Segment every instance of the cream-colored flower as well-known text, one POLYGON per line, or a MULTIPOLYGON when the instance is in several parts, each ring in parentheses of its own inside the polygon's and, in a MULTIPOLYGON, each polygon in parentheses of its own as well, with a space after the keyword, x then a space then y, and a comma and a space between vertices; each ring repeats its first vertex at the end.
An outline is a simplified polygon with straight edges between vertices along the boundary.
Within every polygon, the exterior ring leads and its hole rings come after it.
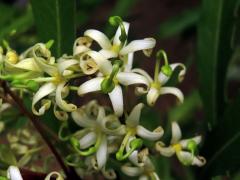
POLYGON ((176 154, 180 162, 185 165, 190 165, 203 166, 206 162, 205 158, 201 156, 195 155, 195 152, 198 144, 200 144, 201 140, 201 136, 197 136, 192 138, 181 140, 182 134, 179 125, 175 122, 173 122, 172 125, 172 137, 171 142, 169 147, 165 147, 164 143, 160 142, 160 141, 156 143, 156 150, 160 152, 161 155, 169 157, 174 155, 175 154, 176 154))
POLYGON ((11 180, 23 180, 22 176, 19 169, 17 168, 19 167, 13 166, 9 166, 9 167, 7 171, 7 177, 11 180))

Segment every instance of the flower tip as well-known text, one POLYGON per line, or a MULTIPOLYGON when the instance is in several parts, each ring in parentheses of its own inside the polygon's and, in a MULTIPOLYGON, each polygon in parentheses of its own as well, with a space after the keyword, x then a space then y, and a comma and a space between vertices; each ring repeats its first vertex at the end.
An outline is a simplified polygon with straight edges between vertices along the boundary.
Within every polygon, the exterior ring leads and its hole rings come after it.
POLYGON ((51 48, 54 43, 54 40, 53 39, 49 40, 49 41, 45 43, 46 48, 49 49, 51 48))
POLYGON ((131 149, 137 149, 141 148, 143 144, 143 140, 138 138, 135 139, 130 142, 130 145, 131 149))

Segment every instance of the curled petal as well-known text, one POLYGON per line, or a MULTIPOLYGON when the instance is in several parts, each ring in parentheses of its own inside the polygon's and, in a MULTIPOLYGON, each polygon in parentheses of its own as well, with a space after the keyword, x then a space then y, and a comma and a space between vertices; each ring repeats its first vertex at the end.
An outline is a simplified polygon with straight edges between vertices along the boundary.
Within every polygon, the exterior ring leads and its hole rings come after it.
POLYGON ((161 88, 159 93, 161 94, 159 95, 166 94, 172 94, 176 96, 181 103, 183 103, 184 99, 184 95, 183 94, 178 88, 170 87, 163 87, 161 88))
POLYGON ((103 137, 100 145, 97 151, 96 156, 98 165, 98 169, 102 169, 105 165, 107 160, 107 141, 106 137, 103 137))
POLYGON ((74 43, 73 50, 73 55, 77 55, 85 52, 91 49, 88 47, 90 47, 92 43, 92 39, 88 37, 80 37, 76 39, 74 43))
POLYGON ((121 135, 125 134, 126 130, 124 125, 122 125, 117 117, 118 116, 113 115, 109 115, 107 116, 102 119, 101 120, 101 126, 104 132, 111 135, 121 135))
POLYGON ((130 127, 136 128, 138 126, 140 119, 142 109, 144 106, 144 104, 142 103, 140 103, 134 107, 130 114, 127 118, 126 120, 126 124, 129 128, 130 127))
POLYGON ((138 125, 137 128, 137 135, 143 138, 148 140, 155 141, 161 138, 164 132, 163 128, 160 126, 153 131, 153 132, 148 130, 142 126, 140 125, 138 125))
POLYGON ((100 77, 95 77, 97 78, 94 78, 85 82, 79 86, 78 93, 78 95, 81 95, 86 94, 92 92, 100 91, 101 89, 101 83, 104 78, 100 77))
POLYGON ((96 123, 95 121, 89 118, 83 109, 80 108, 75 111, 71 113, 73 119, 75 123, 79 125, 81 127, 87 128, 88 127, 94 127, 96 123))
POLYGON ((143 169, 139 167, 134 167, 126 165, 125 165, 121 167, 122 172, 127 175, 132 177, 141 175, 143 173, 143 169))
MULTIPOLYGON (((170 66, 173 72, 177 67, 181 66, 180 67, 182 68, 178 75, 178 79, 180 83, 182 80, 183 80, 186 73, 186 68, 184 64, 180 63, 173 63, 175 64, 171 64, 170 66)), ((161 72, 160 71, 158 78, 159 82, 163 85, 168 81, 170 77, 168 76, 167 76, 161 72)))
POLYGON ((189 141, 191 140, 195 141, 196 144, 200 144, 202 140, 202 137, 200 136, 195 136, 197 137, 182 140, 179 142, 183 148, 186 148, 189 141))
POLYGON ((45 177, 45 179, 43 180, 50 180, 53 178, 51 177, 55 177, 56 180, 64 180, 64 179, 61 174, 55 171, 54 171, 50 173, 45 177))
POLYGON ((22 175, 21 177, 20 169, 19 171, 18 167, 14 166, 9 166, 8 170, 7 171, 7 177, 11 180, 23 180, 22 175))
POLYGON ((35 115, 43 115, 45 113, 46 107, 47 106, 42 106, 39 110, 38 112, 35 108, 36 103, 38 102, 44 97, 50 94, 56 90, 56 86, 52 83, 47 83, 45 84, 41 87, 40 88, 33 97, 32 104, 32 110, 35 115))
POLYGON ((127 72, 120 72, 117 74, 117 78, 120 83, 126 86, 136 84, 143 84, 147 86, 149 85, 149 83, 145 77, 141 75, 135 73, 127 72))
POLYGON ((196 165, 196 166, 200 167, 206 164, 206 159, 204 157, 200 156, 195 156, 193 160, 192 165, 196 165))
POLYGON ((142 69, 138 68, 134 68, 133 70, 132 68, 132 72, 140 74, 144 76, 149 82, 150 83, 154 82, 153 81, 153 80, 147 72, 142 69))
POLYGON ((110 61, 105 58, 102 54, 96 51, 90 51, 86 52, 83 56, 88 56, 92 58, 96 63, 97 64, 100 71, 102 73, 105 75, 109 75, 111 73, 112 69, 112 65, 110 61))
POLYGON ((120 54, 120 55, 124 55, 134 52, 141 50, 146 50, 151 49, 155 47, 156 41, 154 38, 144 38, 146 39, 139 40, 135 40, 131 42, 127 45, 121 49, 120 54))
MULTIPOLYGON (((118 28, 113 39, 113 45, 118 46, 122 43, 121 42, 119 38, 121 34, 121 29, 119 26, 118 28)), ((123 22, 123 23, 125 30, 127 36, 128 33, 130 24, 126 22, 123 22)))
POLYGON ((181 151, 176 153, 179 160, 182 164, 187 165, 192 165, 194 158, 194 156, 189 152, 181 151))
POLYGON ((64 82, 62 83, 61 83, 57 86, 56 93, 56 104, 63 110, 67 112, 72 112, 76 110, 77 109, 76 105, 72 104, 68 104, 65 100, 62 99, 62 92, 66 83, 64 82))
POLYGON ((97 30, 91 29, 88 30, 84 32, 84 36, 85 36, 89 37, 95 41, 99 44, 101 48, 106 49, 110 49, 111 47, 112 46, 110 41, 106 35, 101 32, 97 30))
POLYGON ((102 170, 102 172, 103 176, 107 179, 116 179, 117 177, 117 176, 114 170, 112 169, 108 169, 106 170, 105 166, 102 170))
POLYGON ((175 144, 178 143, 182 136, 181 130, 179 126, 176 122, 172 122, 172 133, 171 144, 175 144))
POLYGON ((57 110, 57 106, 55 103, 54 108, 54 114, 57 119, 61 121, 66 121, 68 118, 68 113, 64 111, 61 111, 57 110))
POLYGON ((63 74, 65 70, 66 70, 70 67, 75 65, 78 64, 78 61, 74 59, 69 59, 71 60, 66 60, 59 62, 57 66, 58 66, 58 71, 59 69, 60 74, 63 74))
POLYGON ((160 94, 159 90, 157 88, 153 87, 152 86, 147 94, 147 102, 149 106, 153 106, 156 102, 160 94))
POLYGON ((116 85, 112 92, 109 93, 109 95, 114 111, 117 116, 121 116, 123 113, 123 99, 122 88, 118 85, 116 85))
POLYGON ((13 64, 7 61, 5 61, 5 67, 8 69, 18 68, 19 69, 31 71, 38 72, 42 72, 42 70, 38 67, 33 58, 27 58, 25 59, 24 59, 15 64, 13 64))
POLYGON ((80 58, 80 62, 79 64, 83 73, 88 75, 93 74, 98 70, 98 66, 95 61, 91 58, 86 58, 87 56, 82 55, 80 58))
POLYGON ((97 138, 96 134, 94 132, 90 132, 84 136, 79 140, 81 150, 82 149, 84 149, 89 147, 95 143, 97 138))
POLYGON ((160 154, 164 156, 169 157, 173 156, 175 153, 174 147, 173 149, 171 146, 167 147, 165 147, 163 143, 160 141, 156 143, 155 146, 156 149, 159 153, 160 151, 160 154))

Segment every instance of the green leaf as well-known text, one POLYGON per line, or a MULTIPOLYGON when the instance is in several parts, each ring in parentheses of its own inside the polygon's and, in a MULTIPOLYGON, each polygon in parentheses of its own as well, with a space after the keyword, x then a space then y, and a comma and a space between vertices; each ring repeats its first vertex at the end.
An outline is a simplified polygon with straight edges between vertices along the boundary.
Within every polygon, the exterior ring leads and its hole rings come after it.
POLYGON ((65 53, 72 54, 72 49, 75 38, 76 31, 75 24, 75 0, 31 0, 32 9, 39 37, 41 41, 46 42, 52 38, 55 42, 52 48, 53 54, 54 56, 59 57, 65 53))
POLYGON ((240 147, 240 115, 239 111, 240 107, 240 94, 234 102, 227 107, 221 122, 217 125, 215 129, 206 137, 206 141, 203 150, 204 150, 203 154, 207 159, 207 163, 204 170, 204 175, 206 176, 219 175, 223 175, 230 174, 235 172, 239 172, 240 168, 240 155, 239 151, 240 147))
POLYGON ((159 29, 157 34, 158 38, 164 39, 165 38, 176 35, 182 32, 188 28, 192 26, 197 25, 200 15, 200 8, 195 8, 193 9, 187 10, 178 15, 178 16, 171 18, 168 20, 160 24, 159 29))
POLYGON ((198 67, 200 83, 200 92, 203 99, 203 105, 205 109, 205 113, 210 127, 215 126, 224 111, 225 101, 224 97, 225 93, 225 82, 227 66, 230 60, 232 53, 231 44, 231 40, 233 31, 234 19, 234 11, 237 0, 203 0, 202 13, 200 18, 200 22, 198 28, 198 67))
MULTIPOLYGON (((0 144, 0 164, 1 166, 5 164, 5 165, 9 166, 10 165, 15 165, 17 164, 17 160, 16 159, 10 148, 4 144, 0 144)), ((7 168, 6 166, 5 168, 7 168)), ((2 167, 1 168, 2 170, 2 167)))

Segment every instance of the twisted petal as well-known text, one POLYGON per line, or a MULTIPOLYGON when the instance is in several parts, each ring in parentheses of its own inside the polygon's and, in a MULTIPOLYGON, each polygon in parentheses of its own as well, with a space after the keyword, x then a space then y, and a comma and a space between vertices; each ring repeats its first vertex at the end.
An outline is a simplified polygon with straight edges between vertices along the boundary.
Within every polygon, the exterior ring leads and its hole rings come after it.
POLYGON ((194 161, 194 157, 195 158, 190 152, 183 151, 178 152, 176 153, 179 160, 182 164, 187 165, 192 165, 194 161))
POLYGON ((127 72, 120 72, 117 74, 117 78, 118 80, 121 84, 126 86, 134 84, 143 84, 147 86, 149 85, 149 83, 145 77, 141 75, 135 73, 127 72))
POLYGON ((73 119, 75 123, 79 125, 81 127, 87 128, 88 127, 94 127, 96 123, 96 121, 91 120, 87 115, 83 109, 80 108, 75 111, 71 113, 73 119))
MULTIPOLYGON (((122 43, 121 42, 119 38, 121 34, 121 29, 119 26, 118 28, 113 39, 113 45, 118 46, 122 43)), ((126 22, 123 22, 123 23, 125 30, 127 36, 128 34, 130 24, 126 22)))
POLYGON ((155 141, 161 138, 164 132, 163 128, 160 126, 153 131, 153 132, 148 130, 142 126, 140 125, 138 125, 137 128, 137 135, 143 138, 143 139, 152 140, 150 141, 155 141))
POLYGON ((107 141, 106 137, 103 137, 100 145, 98 150, 97 151, 96 156, 98 165, 98 169, 102 169, 105 165, 107 160, 107 141))
POLYGON ((115 173, 114 169, 107 169, 106 171, 105 166, 102 170, 102 172, 103 176, 107 179, 116 179, 117 177, 116 173, 115 173))
POLYGON ((135 40, 131 42, 127 45, 121 49, 119 54, 122 55, 124 55, 134 52, 141 50, 146 50, 153 49, 155 47, 156 41, 154 38, 144 38, 146 39, 139 40, 135 40))
POLYGON ((96 134, 94 132, 90 132, 84 136, 79 140, 81 150, 82 149, 84 149, 89 147, 95 143, 97 138, 96 134))
POLYGON ((179 126, 176 122, 172 122, 172 133, 171 144, 175 144, 178 143, 182 136, 181 130, 179 126))
POLYGON ((94 78, 85 82, 79 86, 78 93, 78 95, 82 95, 87 93, 99 91, 101 90, 101 83, 104 78, 100 77, 95 77, 97 78, 94 78))
POLYGON ((38 102, 44 97, 50 94, 56 90, 56 86, 52 83, 47 83, 45 84, 41 87, 40 88, 33 97, 32 104, 32 110, 35 115, 43 115, 45 113, 46 107, 44 106, 42 106, 39 110, 38 112, 35 108, 36 103, 38 102))
POLYGON ((141 175, 143 173, 143 169, 139 167, 134 167, 126 165, 125 165, 121 167, 122 172, 127 175, 132 177, 141 175))
POLYGON ((183 148, 186 148, 189 141, 191 140, 195 141, 196 144, 200 144, 202 140, 202 137, 201 136, 197 136, 192 138, 182 140, 179 142, 183 148))
POLYGON ((147 94, 147 102, 149 106, 153 106, 156 102, 160 94, 160 90, 156 89, 158 88, 153 87, 152 86, 147 94))
MULTIPOLYGON (((173 71, 178 67, 180 66, 182 68, 178 75, 178 79, 180 83, 182 80, 183 80, 186 73, 186 68, 184 64, 180 63, 173 63, 175 64, 171 64, 170 66, 173 71)), ((163 85, 168 81, 170 77, 168 76, 167 76, 161 72, 160 71, 158 78, 159 82, 163 85)))
POLYGON ((176 96, 181 103, 183 103, 184 99, 184 95, 183 94, 178 88, 172 87, 164 87, 160 88, 160 93, 159 91, 160 95, 165 94, 172 94, 176 96))
POLYGON ((165 147, 164 144, 160 141, 156 143, 155 146, 156 150, 159 152, 160 152, 161 155, 168 157, 170 157, 175 154, 175 152, 174 148, 171 147, 173 146, 165 147))
POLYGON ((140 103, 134 107, 130 114, 127 118, 126 121, 126 125, 129 127, 134 127, 134 128, 138 126, 140 119, 142 109, 144 106, 144 104, 142 103, 140 103))
POLYGON ((118 85, 116 85, 112 92, 109 93, 109 95, 113 108, 114 111, 117 116, 121 116, 123 113, 123 99, 122 88, 118 85))
POLYGON ((14 166, 9 166, 8 170, 7 171, 7 177, 11 180, 23 180, 22 175, 21 177, 20 169, 19 171, 18 167, 14 166))
POLYGON ((27 58, 25 59, 24 59, 20 61, 16 64, 13 64, 7 61, 5 61, 5 66, 9 68, 16 68, 24 70, 32 71, 37 72, 42 72, 42 70, 38 67, 33 58, 27 58))
POLYGON ((57 104, 55 104, 54 107, 54 114, 57 119, 62 121, 66 121, 68 118, 68 113, 64 111, 61 111, 57 110, 57 104))
POLYGON ((111 62, 104 57, 105 56, 100 53, 96 51, 89 51, 87 52, 83 55, 87 55, 91 57, 96 63, 97 64, 100 71, 102 73, 105 75, 109 75, 110 74, 112 70, 112 66, 111 62))
POLYGON ((88 37, 80 37, 76 39, 74 43, 73 50, 73 55, 77 55, 85 52, 90 50, 90 48, 88 47, 90 47, 92 43, 92 39, 88 37))
POLYGON ((84 36, 85 36, 89 37, 98 43, 102 49, 110 49, 112 46, 110 41, 107 36, 103 33, 97 30, 91 29, 88 30, 84 32, 84 36))
POLYGON ((142 69, 138 68, 134 68, 133 70, 132 68, 132 72, 137 73, 142 75, 147 79, 150 84, 151 82, 152 84, 153 80, 147 72, 142 69))

